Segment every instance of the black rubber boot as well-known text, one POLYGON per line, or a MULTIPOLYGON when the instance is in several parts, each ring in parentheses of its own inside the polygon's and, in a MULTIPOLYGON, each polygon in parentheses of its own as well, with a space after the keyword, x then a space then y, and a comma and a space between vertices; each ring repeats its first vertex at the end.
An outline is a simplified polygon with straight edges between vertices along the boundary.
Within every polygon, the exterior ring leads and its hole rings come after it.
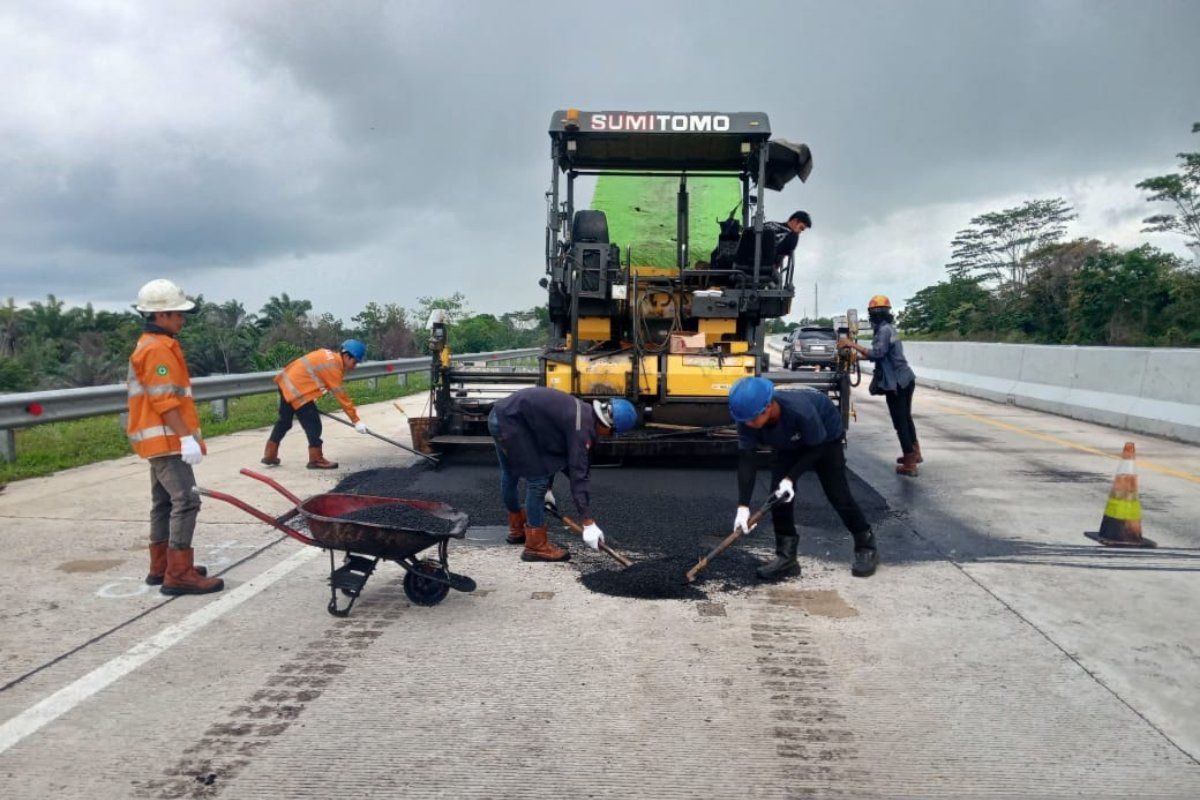
POLYGON ((796 557, 799 539, 796 535, 786 536, 776 535, 776 558, 757 569, 757 576, 763 580, 778 580, 783 578, 798 576, 802 573, 796 557))
POLYGON ((854 560, 851 571, 853 576, 860 577, 869 577, 875 573, 878 562, 878 554, 874 536, 872 532, 868 530, 866 536, 855 542, 854 560))

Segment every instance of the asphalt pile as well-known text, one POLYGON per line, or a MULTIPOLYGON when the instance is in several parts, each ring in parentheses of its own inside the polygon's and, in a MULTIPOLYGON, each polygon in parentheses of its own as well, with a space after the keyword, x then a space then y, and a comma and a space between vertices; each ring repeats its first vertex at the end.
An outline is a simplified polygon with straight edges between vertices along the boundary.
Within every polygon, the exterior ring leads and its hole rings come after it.
POLYGON ((395 529, 402 529, 423 531, 437 535, 448 534, 452 526, 451 522, 414 507, 398 503, 365 507, 340 515, 340 519, 363 523, 369 523, 395 529))
MULTIPOLYGON (((650 467, 593 467, 591 481, 591 513, 605 533, 607 544, 637 563, 625 570, 605 553, 593 551, 548 514, 551 539, 570 549, 573 559, 560 567, 577 570, 582 585, 601 594, 646 599, 702 599, 714 592, 742 592, 760 585, 754 570, 771 557, 775 545, 770 518, 711 563, 692 586, 684 585, 684 573, 732 529, 737 497, 735 470, 730 465, 720 468, 650 467)), ((445 463, 437 471, 423 464, 407 467, 370 470, 349 475, 336 487, 339 492, 440 501, 469 514, 472 526, 506 525, 506 512, 500 500, 498 470, 493 459, 445 463)), ((853 549, 850 538, 826 500, 814 475, 806 474, 797 484, 797 517, 803 542, 816 528, 824 539, 814 544, 848 562, 853 549)), ((870 521, 880 518, 887 507, 881 498, 852 474, 851 488, 870 521)), ((557 475, 554 482, 555 494, 562 512, 578 519, 565 475, 557 475)), ((768 491, 769 474, 762 472, 753 503, 762 503, 768 491)), ((514 560, 520 548, 512 547, 514 560)))

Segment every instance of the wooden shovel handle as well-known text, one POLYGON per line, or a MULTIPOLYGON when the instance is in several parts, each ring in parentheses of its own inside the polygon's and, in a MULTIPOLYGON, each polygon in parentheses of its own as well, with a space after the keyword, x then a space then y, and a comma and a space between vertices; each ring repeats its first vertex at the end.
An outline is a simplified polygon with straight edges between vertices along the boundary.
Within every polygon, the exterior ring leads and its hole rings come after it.
MULTIPOLYGON (((710 562, 721 554, 745 534, 736 528, 733 532, 728 535, 710 551, 699 560, 685 575, 685 584, 693 583, 697 575, 708 566, 710 562)), ((773 495, 769 500, 748 519, 747 526, 752 531, 765 515, 775 504, 775 499, 773 495)))
MULTIPOLYGON (((614 550, 605 543, 601 543, 599 549, 617 561, 625 567, 631 566, 633 562, 623 555, 614 550)), ((582 536, 583 530, 581 525, 568 516, 564 515, 558 515, 560 519, 567 528, 577 535, 582 536)))

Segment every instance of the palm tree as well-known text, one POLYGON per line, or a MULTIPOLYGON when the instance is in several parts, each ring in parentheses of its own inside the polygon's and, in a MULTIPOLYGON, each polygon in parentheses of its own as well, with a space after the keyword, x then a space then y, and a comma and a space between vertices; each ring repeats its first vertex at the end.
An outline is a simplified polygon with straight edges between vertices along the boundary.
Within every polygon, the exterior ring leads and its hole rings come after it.
POLYGON ((308 313, 313 309, 310 301, 301 299, 293 300, 285 292, 278 296, 271 296, 261 310, 257 325, 264 330, 282 325, 294 324, 300 324, 304 322, 308 313))

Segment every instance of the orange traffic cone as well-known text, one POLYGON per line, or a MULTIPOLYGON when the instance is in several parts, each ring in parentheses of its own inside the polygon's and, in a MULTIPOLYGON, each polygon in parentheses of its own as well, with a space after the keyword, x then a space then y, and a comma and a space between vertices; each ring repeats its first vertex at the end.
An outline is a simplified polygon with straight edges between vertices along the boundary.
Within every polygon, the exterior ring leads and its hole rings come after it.
POLYGON ((1135 464, 1135 444, 1129 441, 1124 446, 1121 463, 1115 476, 1099 532, 1084 532, 1086 536, 1106 546, 1123 547, 1155 548, 1156 542, 1142 537, 1141 512, 1135 464))

